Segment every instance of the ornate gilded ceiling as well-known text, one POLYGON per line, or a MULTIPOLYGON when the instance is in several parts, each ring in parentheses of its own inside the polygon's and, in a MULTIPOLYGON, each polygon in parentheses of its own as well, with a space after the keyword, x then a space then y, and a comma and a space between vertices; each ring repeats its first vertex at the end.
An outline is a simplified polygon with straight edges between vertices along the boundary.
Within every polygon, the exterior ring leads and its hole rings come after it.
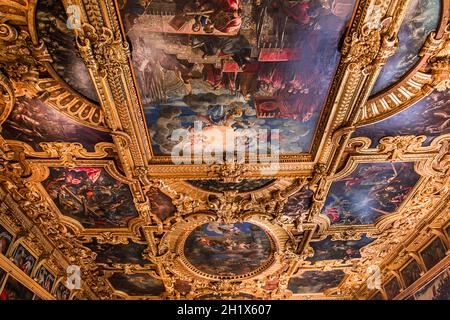
POLYGON ((0 298, 11 299, 395 299, 432 297, 439 283, 449 283, 450 118, 450 0, 203 0, 0 0, 0 298), (69 290, 65 285, 68 265, 81 267, 81 289, 69 290), (373 287, 370 282, 376 272, 381 276, 381 285, 373 287), (236 141, 242 141, 244 157, 234 149, 236 141), (231 145, 222 138, 232 136, 231 145))

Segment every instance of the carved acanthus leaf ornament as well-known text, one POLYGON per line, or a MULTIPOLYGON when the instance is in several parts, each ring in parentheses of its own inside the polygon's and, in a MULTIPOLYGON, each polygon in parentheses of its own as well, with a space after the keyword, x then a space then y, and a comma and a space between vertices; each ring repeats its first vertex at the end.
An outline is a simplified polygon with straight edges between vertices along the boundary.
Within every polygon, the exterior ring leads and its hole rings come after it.
POLYGON ((128 42, 122 40, 120 36, 116 36, 111 29, 103 27, 99 30, 90 24, 84 23, 80 29, 76 30, 77 35, 76 40, 77 45, 86 64, 91 69, 96 70, 101 77, 105 77, 109 73, 113 76, 119 75, 122 71, 122 66, 127 64, 130 56, 130 51, 128 42))

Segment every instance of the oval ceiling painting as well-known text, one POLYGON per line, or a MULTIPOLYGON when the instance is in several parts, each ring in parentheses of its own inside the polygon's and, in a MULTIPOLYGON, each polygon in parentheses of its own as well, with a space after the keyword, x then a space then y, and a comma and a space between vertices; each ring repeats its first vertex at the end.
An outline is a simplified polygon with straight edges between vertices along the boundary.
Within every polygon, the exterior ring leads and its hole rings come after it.
POLYGON ((273 247, 272 242, 267 233, 257 225, 247 222, 235 224, 220 224, 216 222, 212 222, 199 226, 190 233, 186 240, 184 250, 184 254, 188 262, 201 272, 213 276, 227 277, 240 276, 255 272, 264 269, 272 259, 273 255, 273 247))

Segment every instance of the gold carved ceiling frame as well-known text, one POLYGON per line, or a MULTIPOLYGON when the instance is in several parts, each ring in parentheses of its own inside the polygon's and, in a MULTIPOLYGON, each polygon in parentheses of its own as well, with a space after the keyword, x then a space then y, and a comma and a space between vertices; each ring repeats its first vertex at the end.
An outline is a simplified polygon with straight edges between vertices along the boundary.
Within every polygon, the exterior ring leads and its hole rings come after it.
MULTIPOLYGON (((2 166, 0 173, 5 193, 4 198, 9 207, 15 206, 16 215, 37 226, 46 242, 59 244, 56 252, 63 261, 79 263, 86 275, 85 288, 89 297, 106 299, 111 297, 130 298, 125 294, 114 290, 105 279, 115 271, 150 273, 162 280, 166 288, 165 298, 192 298, 217 291, 228 293, 245 292, 256 297, 277 299, 342 298, 366 297, 370 294, 364 284, 368 263, 378 263, 383 267, 383 277, 389 276, 396 257, 406 249, 399 239, 413 243, 420 233, 414 226, 420 225, 420 229, 437 228, 447 223, 448 209, 441 204, 449 200, 449 175, 448 135, 436 137, 428 147, 422 147, 424 138, 411 136, 383 138, 377 147, 371 148, 367 138, 350 138, 356 127, 376 122, 401 111, 435 90, 446 90, 449 86, 449 48, 448 0, 442 0, 443 13, 438 30, 430 35, 420 54, 422 58, 401 81, 374 97, 369 98, 370 92, 381 69, 397 47, 397 37, 409 0, 359 0, 341 47, 342 56, 323 111, 310 154, 280 155, 279 171, 270 173, 270 165, 266 163, 213 167, 206 165, 171 165, 167 157, 154 156, 132 67, 129 48, 115 3, 111 1, 73 0, 82 10, 82 28, 74 31, 78 48, 91 76, 100 100, 99 106, 82 97, 61 80, 51 66, 51 59, 43 44, 38 38, 34 18, 37 0, 22 2, 0 0, 0 4, 11 7, 18 13, 3 17, 0 29, 3 43, 33 48, 26 74, 12 73, 1 74, 0 81, 6 98, 0 110, 0 124, 8 117, 17 96, 39 97, 52 107, 84 125, 111 133, 114 143, 99 143, 91 153, 78 143, 41 143, 42 151, 36 151, 25 143, 0 139, 2 166), (186 268, 177 240, 202 221, 253 221, 269 232, 277 250, 273 263, 256 276, 245 279, 211 279, 186 268), (68 220, 56 208, 41 184, 51 166, 87 166, 104 166, 113 177, 129 185, 140 217, 126 230, 83 229, 78 222, 68 220), (415 162, 415 169, 422 176, 414 190, 396 212, 367 226, 330 226, 328 219, 320 213, 330 186, 333 181, 350 173, 358 163, 404 161, 415 162), (148 245, 149 266, 119 265, 111 267, 99 279, 95 266, 95 254, 81 244, 93 239, 105 243, 126 243, 131 240, 141 241, 140 229, 148 245), (303 259, 312 253, 308 242, 331 236, 335 239, 359 239, 363 233, 378 238, 362 250, 361 258, 348 261, 328 261, 311 264, 303 259), (343 269, 347 275, 339 286, 323 294, 294 295, 286 288, 289 278, 306 270, 326 270, 343 269), (275 182, 256 192, 240 193, 234 192, 210 193, 186 184, 185 179, 225 179, 230 178, 276 178, 275 182), (297 219, 285 219, 280 212, 289 196, 302 189, 307 184, 314 192, 312 209, 297 219), (150 187, 158 187, 172 198, 178 212, 169 221, 161 221, 151 211, 146 193, 150 187), (189 281, 191 291, 182 294, 174 289, 175 280, 189 281), (265 281, 275 276, 279 278, 278 288, 270 291, 262 289, 265 281), (118 171, 107 150, 117 153, 122 171, 118 171), (268 173, 261 177, 261 169, 268 173)), ((22 63, 9 59, 8 64, 22 63)), ((144 299, 157 297, 132 297, 144 299)))

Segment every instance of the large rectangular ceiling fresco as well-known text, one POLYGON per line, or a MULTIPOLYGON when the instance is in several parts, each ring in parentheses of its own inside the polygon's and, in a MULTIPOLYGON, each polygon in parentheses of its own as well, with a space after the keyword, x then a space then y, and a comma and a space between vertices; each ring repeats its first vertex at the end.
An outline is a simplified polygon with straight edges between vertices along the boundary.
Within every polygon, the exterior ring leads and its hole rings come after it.
POLYGON ((214 143, 213 133, 209 137, 208 132, 223 132, 227 129, 244 129, 235 135, 244 139, 248 129, 279 129, 280 152, 285 153, 296 153, 309 152, 317 124, 339 59, 338 42, 352 13, 355 0, 339 0, 332 3, 321 1, 303 1, 293 4, 281 1, 260 2, 257 6, 253 1, 243 0, 187 1, 183 0, 159 1, 143 1, 127 0, 120 3, 121 12, 126 34, 132 45, 132 59, 155 155, 169 155, 177 141, 170 140, 173 130, 183 128, 191 131, 196 121, 201 122, 207 142, 214 143))

